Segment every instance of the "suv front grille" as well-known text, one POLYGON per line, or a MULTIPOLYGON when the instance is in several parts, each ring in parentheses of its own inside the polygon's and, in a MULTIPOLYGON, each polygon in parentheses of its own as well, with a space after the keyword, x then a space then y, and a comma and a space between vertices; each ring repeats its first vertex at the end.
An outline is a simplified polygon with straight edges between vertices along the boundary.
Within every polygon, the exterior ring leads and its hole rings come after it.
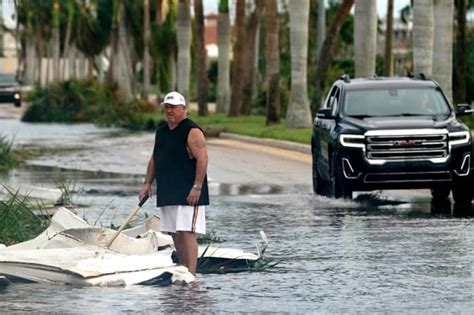
POLYGON ((366 135, 366 154, 368 159, 393 161, 391 160, 427 160, 439 158, 445 158, 449 155, 448 142, 448 133, 427 134, 410 134, 394 135, 378 134, 366 135))

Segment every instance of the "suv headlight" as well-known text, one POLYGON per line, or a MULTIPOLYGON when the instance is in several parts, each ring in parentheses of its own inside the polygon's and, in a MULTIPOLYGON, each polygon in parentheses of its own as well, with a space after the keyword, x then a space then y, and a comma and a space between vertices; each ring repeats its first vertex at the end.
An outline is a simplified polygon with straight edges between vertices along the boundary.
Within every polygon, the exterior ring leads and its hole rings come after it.
POLYGON ((342 146, 349 147, 361 148, 365 148, 365 137, 362 135, 340 134, 339 141, 342 146))
POLYGON ((465 144, 469 142, 470 136, 470 132, 468 131, 462 131, 458 132, 450 132, 449 135, 449 143, 452 147, 452 145, 456 145, 465 144))

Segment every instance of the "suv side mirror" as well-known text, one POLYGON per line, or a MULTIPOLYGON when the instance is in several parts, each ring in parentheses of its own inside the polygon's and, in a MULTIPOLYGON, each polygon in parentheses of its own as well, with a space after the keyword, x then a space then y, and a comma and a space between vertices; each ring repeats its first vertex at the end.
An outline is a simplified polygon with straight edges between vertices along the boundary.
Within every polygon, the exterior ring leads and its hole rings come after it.
POLYGON ((472 110, 470 105, 466 104, 458 104, 457 107, 457 115, 459 116, 468 115, 474 112, 474 110, 472 110))
POLYGON ((331 112, 331 109, 327 108, 323 109, 321 109, 316 113, 316 117, 320 119, 329 119, 334 118, 334 117, 331 112))

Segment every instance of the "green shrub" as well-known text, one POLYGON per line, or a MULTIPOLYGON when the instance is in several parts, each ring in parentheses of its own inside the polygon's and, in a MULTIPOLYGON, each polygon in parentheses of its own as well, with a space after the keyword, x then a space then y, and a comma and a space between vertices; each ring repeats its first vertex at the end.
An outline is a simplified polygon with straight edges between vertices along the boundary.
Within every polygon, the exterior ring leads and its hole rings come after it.
POLYGON ((16 163, 12 156, 12 149, 13 141, 8 141, 6 137, 4 136, 0 136, 0 172, 5 172, 10 169, 14 167, 16 163))
POLYGON ((26 203, 24 199, 21 199, 17 194, 13 194, 8 201, 0 201, 0 243, 7 245, 11 245, 29 240, 35 237, 45 230, 49 224, 49 220, 41 218, 32 212, 32 211, 26 203))
POLYGON ((36 122, 93 122, 101 125, 110 126, 120 126, 126 124, 133 114, 137 113, 154 112, 155 106, 148 102, 141 100, 135 100, 129 103, 123 102, 117 84, 107 84, 103 85, 97 81, 91 80, 69 80, 56 83, 44 88, 38 86, 26 97, 30 104, 22 119, 23 121, 36 122))

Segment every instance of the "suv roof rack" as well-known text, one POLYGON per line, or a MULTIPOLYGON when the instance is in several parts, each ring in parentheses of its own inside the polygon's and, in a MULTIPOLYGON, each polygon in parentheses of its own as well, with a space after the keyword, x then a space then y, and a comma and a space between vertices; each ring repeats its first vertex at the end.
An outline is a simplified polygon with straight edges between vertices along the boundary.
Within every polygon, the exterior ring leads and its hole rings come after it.
POLYGON ((408 76, 408 77, 416 79, 426 80, 430 80, 429 79, 424 73, 420 72, 421 73, 410 73, 408 76))
POLYGON ((351 82, 350 77, 348 74, 344 74, 339 78, 342 80, 346 83, 350 83, 351 82))

